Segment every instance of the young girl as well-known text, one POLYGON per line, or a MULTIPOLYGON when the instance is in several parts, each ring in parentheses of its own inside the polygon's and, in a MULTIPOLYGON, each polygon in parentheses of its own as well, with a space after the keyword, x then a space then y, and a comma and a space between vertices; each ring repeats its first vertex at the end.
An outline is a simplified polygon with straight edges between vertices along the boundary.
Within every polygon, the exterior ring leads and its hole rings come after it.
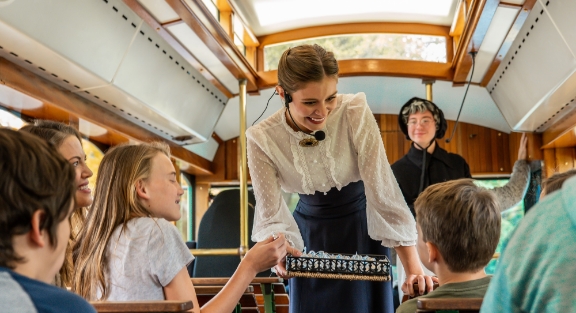
POLYGON ((118 146, 109 151, 102 160, 96 185, 95 199, 74 249, 75 273, 72 290, 89 300, 192 300, 195 312, 231 312, 246 288, 258 272, 268 269, 278 263, 286 254, 287 245, 282 235, 277 239, 269 238, 253 247, 242 260, 237 270, 223 290, 200 310, 193 286, 186 268, 193 258, 175 227, 170 222, 180 219, 180 201, 183 191, 176 179, 176 174, 167 145, 160 143, 118 146))
POLYGON ((88 185, 88 180, 93 174, 85 162, 86 156, 83 150, 81 134, 71 126, 58 122, 46 120, 36 120, 33 125, 27 125, 20 129, 22 131, 29 132, 43 139, 53 145, 64 158, 74 166, 76 177, 75 206, 70 218, 71 230, 64 263, 59 273, 56 277, 55 284, 62 287, 71 287, 73 266, 72 261, 72 247, 78 234, 80 229, 84 223, 87 209, 92 203, 92 196, 91 191, 88 185))

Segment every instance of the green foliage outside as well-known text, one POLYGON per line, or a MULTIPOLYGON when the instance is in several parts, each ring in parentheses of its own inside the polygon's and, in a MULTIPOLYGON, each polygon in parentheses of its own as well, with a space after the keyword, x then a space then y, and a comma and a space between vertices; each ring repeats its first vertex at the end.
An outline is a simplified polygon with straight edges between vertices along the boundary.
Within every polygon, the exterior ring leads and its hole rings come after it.
POLYGON ((329 51, 334 52, 336 59, 340 60, 351 59, 395 59, 436 62, 446 62, 446 41, 444 37, 434 36, 389 34, 355 34, 353 35, 345 35, 314 38, 266 46, 264 49, 264 70, 267 71, 276 69, 280 58, 283 52, 289 48, 304 44, 317 44, 329 51))
MULTIPOLYGON (((500 239, 496 251, 498 253, 502 253, 507 245, 514 231, 524 215, 524 205, 522 201, 520 203, 502 213, 501 232, 500 239)), ((480 186, 491 189, 505 185, 508 181, 507 179, 503 180, 478 180, 474 182, 480 186)), ((492 275, 495 271, 498 260, 492 259, 485 269, 486 274, 492 275)))

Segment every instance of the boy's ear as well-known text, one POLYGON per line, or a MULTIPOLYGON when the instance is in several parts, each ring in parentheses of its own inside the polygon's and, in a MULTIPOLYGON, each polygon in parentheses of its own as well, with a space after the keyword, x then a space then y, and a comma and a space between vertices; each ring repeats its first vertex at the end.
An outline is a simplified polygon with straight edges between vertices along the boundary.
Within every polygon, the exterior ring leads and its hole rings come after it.
POLYGON ((433 243, 431 242, 427 242, 424 244, 426 244, 428 252, 428 262, 431 263, 435 263, 438 261, 439 253, 437 246, 433 243))
POLYGON ((146 183, 142 180, 138 180, 135 185, 136 190, 138 197, 142 198, 143 199, 148 200, 150 197, 146 183))
POLYGON ((38 210, 33 213, 31 223, 31 227, 29 233, 29 239, 33 245, 35 245, 40 248, 43 248, 47 244, 46 240, 49 239, 44 237, 46 230, 41 229, 41 226, 45 218, 46 213, 42 210, 38 210))

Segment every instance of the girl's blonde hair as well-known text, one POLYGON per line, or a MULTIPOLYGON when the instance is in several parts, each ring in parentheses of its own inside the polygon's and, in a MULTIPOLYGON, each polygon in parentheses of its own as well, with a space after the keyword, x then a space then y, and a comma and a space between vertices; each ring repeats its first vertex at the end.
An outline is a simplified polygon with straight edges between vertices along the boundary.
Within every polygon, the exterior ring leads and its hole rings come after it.
POLYGON ((89 212, 84 226, 80 233, 74 246, 74 273, 72 290, 87 300, 107 300, 109 289, 106 278, 109 260, 106 254, 107 248, 111 235, 118 226, 122 225, 122 232, 126 229, 127 222, 133 218, 151 216, 150 212, 138 199, 136 188, 138 182, 148 179, 151 173, 152 159, 161 152, 170 158, 169 147, 164 143, 157 142, 148 144, 134 145, 121 145, 110 150, 104 157, 100 165, 95 188, 94 200, 89 212), (96 299, 98 289, 101 293, 100 299, 96 299))
MULTIPOLYGON (((60 122, 48 120, 35 120, 33 124, 26 125, 19 130, 24 131, 36 135, 51 144, 57 149, 62 145, 65 140, 71 136, 76 137, 79 141, 81 146, 83 146, 80 132, 71 126, 60 122)), ((71 229, 65 256, 64 262, 56 278, 55 285, 62 287, 69 287, 72 282, 73 265, 72 258, 72 248, 80 230, 84 223, 87 212, 87 207, 76 207, 72 213, 69 220, 71 229)))

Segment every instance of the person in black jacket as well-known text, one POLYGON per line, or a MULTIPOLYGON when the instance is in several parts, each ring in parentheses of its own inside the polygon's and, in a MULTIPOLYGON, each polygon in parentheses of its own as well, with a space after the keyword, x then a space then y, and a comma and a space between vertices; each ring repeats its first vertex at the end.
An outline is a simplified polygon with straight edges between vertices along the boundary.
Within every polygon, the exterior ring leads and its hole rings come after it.
POLYGON ((404 197, 412 213, 415 214, 413 204, 419 194, 429 186, 436 183, 463 178, 471 178, 470 169, 464 158, 457 154, 450 153, 438 146, 435 140, 443 138, 447 128, 447 124, 442 111, 433 102, 415 97, 402 106, 398 117, 400 127, 406 138, 413 141, 412 145, 408 153, 392 165, 392 169, 399 184, 404 197))
MULTIPOLYGON (((442 111, 432 102, 415 96, 402 106, 398 119, 400 127, 406 138, 413 141, 412 145, 408 153, 395 163, 391 167, 399 185, 402 193, 412 213, 415 214, 413 204, 419 194, 429 186, 438 183, 461 178, 471 178, 469 166, 462 156, 448 152, 437 145, 436 140, 443 138, 447 128, 447 124, 442 111)), ((509 182, 504 186, 493 189, 499 203, 501 212, 513 206, 523 199, 529 183, 530 168, 527 162, 527 138, 523 134, 518 153, 518 159, 515 163, 509 182)))

